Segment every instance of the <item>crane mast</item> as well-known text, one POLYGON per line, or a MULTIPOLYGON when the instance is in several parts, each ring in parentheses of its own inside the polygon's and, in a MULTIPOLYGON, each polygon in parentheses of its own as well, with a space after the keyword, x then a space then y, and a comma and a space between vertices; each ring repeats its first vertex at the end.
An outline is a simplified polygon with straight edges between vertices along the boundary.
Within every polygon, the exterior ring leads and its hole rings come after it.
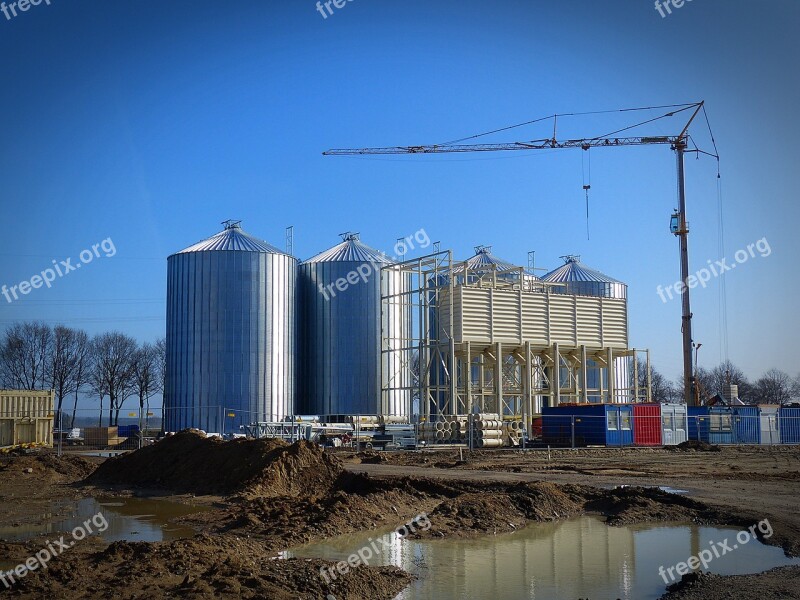
MULTIPOLYGON (((322 153, 326 156, 365 155, 428 154, 553 149, 576 148, 584 149, 652 145, 669 145, 677 154, 677 183, 679 206, 678 211, 673 217, 672 233, 679 238, 680 259, 682 316, 682 342, 684 397, 688 406, 696 405, 695 382, 692 365, 692 316, 689 291, 688 224, 686 209, 684 156, 687 150, 688 132, 690 126, 705 104, 701 102, 685 105, 681 109, 662 115, 669 117, 685 110, 693 110, 691 116, 681 132, 674 136, 650 136, 616 137, 612 134, 590 138, 557 140, 555 130, 552 138, 503 143, 463 144, 439 144, 408 146, 397 146, 351 149, 331 149, 322 153)), ((559 115, 553 115, 554 120, 559 115)))

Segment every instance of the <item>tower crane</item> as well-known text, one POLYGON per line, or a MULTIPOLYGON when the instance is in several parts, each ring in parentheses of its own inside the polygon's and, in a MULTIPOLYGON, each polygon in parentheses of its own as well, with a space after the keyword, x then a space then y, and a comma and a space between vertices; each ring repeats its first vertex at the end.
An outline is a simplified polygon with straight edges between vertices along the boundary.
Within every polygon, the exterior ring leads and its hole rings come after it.
POLYGON ((676 153, 679 208, 672 216, 670 230, 679 239, 680 257, 682 316, 683 377, 685 402, 690 406, 696 404, 695 383, 692 361, 692 316, 689 289, 688 235, 689 231, 686 210, 684 158, 685 153, 692 152, 709 155, 719 160, 718 153, 712 154, 696 148, 689 150, 689 128, 704 106, 704 101, 694 103, 600 112, 622 112, 662 108, 672 108, 676 109, 659 116, 598 137, 560 140, 556 138, 558 117, 598 113, 580 113, 558 114, 443 144, 381 147, 354 149, 331 149, 323 152, 323 156, 422 154, 456 153, 577 148, 587 151, 591 148, 602 148, 649 145, 667 145, 676 153), (553 134, 551 138, 503 143, 462 144, 458 142, 546 120, 553 119, 553 134), (618 137, 619 134, 663 118, 671 117, 683 112, 691 115, 678 135, 618 137))

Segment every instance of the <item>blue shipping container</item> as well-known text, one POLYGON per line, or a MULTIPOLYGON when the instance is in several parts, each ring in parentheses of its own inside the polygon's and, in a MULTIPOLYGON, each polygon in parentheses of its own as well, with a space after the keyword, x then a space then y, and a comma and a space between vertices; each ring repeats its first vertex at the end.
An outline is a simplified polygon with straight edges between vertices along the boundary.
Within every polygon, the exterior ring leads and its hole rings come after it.
POLYGON ((760 413, 758 406, 713 406, 711 407, 688 407, 689 423, 689 439, 702 441, 714 444, 761 444, 760 413))
POLYGON ((548 444, 570 446, 573 442, 573 420, 574 422, 574 446, 600 445, 605 446, 628 446, 633 445, 632 407, 628 405, 600 404, 588 404, 575 406, 543 407, 542 418, 542 433, 543 441, 548 444))
POLYGON ((697 407, 691 406, 687 407, 688 415, 688 432, 689 440, 709 442, 710 411, 709 407, 697 407))
POLYGON ((735 406, 730 408, 732 419, 732 443, 743 444, 761 444, 760 427, 760 411, 758 406, 735 406))
POLYGON ((131 437, 137 435, 139 431, 138 425, 128 425, 124 426, 118 426, 118 437, 131 437))
POLYGON ((784 444, 800 444, 800 408, 794 407, 781 407, 779 411, 778 424, 779 422, 780 441, 784 444))

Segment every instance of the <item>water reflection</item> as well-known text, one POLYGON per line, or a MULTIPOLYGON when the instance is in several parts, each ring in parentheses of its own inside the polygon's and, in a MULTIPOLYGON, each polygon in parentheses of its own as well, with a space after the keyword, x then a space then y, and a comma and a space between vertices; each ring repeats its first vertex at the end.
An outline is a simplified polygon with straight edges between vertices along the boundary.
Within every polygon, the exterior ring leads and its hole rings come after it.
POLYGON ((105 531, 99 534, 107 542, 124 540, 133 541, 167 541, 195 536, 195 531, 191 528, 170 523, 169 520, 207 509, 153 498, 85 498, 76 502, 72 501, 56 501, 51 506, 51 511, 42 515, 39 524, 23 524, 18 526, 0 525, 0 539, 11 541, 22 541, 36 537, 71 531, 99 512, 103 513, 109 525, 105 531))
MULTIPOLYGON (((420 578, 398 596, 398 600, 436 598, 440 600, 501 597, 539 600, 563 598, 573 600, 578 597, 635 599, 658 598, 666 586, 658 571, 660 565, 667 567, 686 560, 712 541, 733 540, 738 530, 689 525, 610 527, 597 517, 582 517, 568 521, 533 525, 517 532, 477 540, 455 541, 442 540, 422 542, 402 539, 393 532, 344 536, 322 543, 307 545, 288 552, 289 556, 316 557, 345 561, 350 554, 378 539, 379 555, 369 560, 370 565, 396 565, 416 575, 420 578)), ((713 561, 708 569, 719 574, 754 573, 785 564, 800 564, 798 560, 785 558, 781 549, 752 541, 733 552, 713 561)))

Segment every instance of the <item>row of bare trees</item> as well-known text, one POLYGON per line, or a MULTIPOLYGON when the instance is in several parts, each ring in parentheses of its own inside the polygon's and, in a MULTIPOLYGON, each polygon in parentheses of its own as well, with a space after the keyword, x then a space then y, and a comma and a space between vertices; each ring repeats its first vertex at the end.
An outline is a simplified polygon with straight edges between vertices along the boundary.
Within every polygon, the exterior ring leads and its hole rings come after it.
POLYGON ((140 413, 149 407, 150 399, 163 390, 166 358, 164 338, 153 344, 147 343, 139 344, 135 339, 120 332, 103 333, 90 338, 85 331, 59 325, 54 327, 38 322, 25 322, 11 325, 0 338, 0 386, 12 389, 54 389, 57 413, 61 415, 65 400, 73 398, 70 427, 74 426, 80 393, 89 393, 100 399, 100 415, 98 424, 102 425, 104 400, 108 398, 108 426, 117 425, 123 403, 131 397, 138 398, 140 413))
MULTIPOLYGON (((730 383, 738 386, 739 398, 747 404, 784 404, 800 397, 800 375, 794 378, 779 369, 770 369, 754 382, 749 381, 744 372, 730 361, 725 361, 711 369, 698 367, 696 376, 705 397, 709 398, 722 393, 730 376, 730 383)), ((673 383, 652 367, 652 399, 657 402, 669 402, 680 401, 683 397, 683 380, 681 376, 673 383)), ((646 366, 639 362, 639 374, 640 382, 645 382, 646 366)))

